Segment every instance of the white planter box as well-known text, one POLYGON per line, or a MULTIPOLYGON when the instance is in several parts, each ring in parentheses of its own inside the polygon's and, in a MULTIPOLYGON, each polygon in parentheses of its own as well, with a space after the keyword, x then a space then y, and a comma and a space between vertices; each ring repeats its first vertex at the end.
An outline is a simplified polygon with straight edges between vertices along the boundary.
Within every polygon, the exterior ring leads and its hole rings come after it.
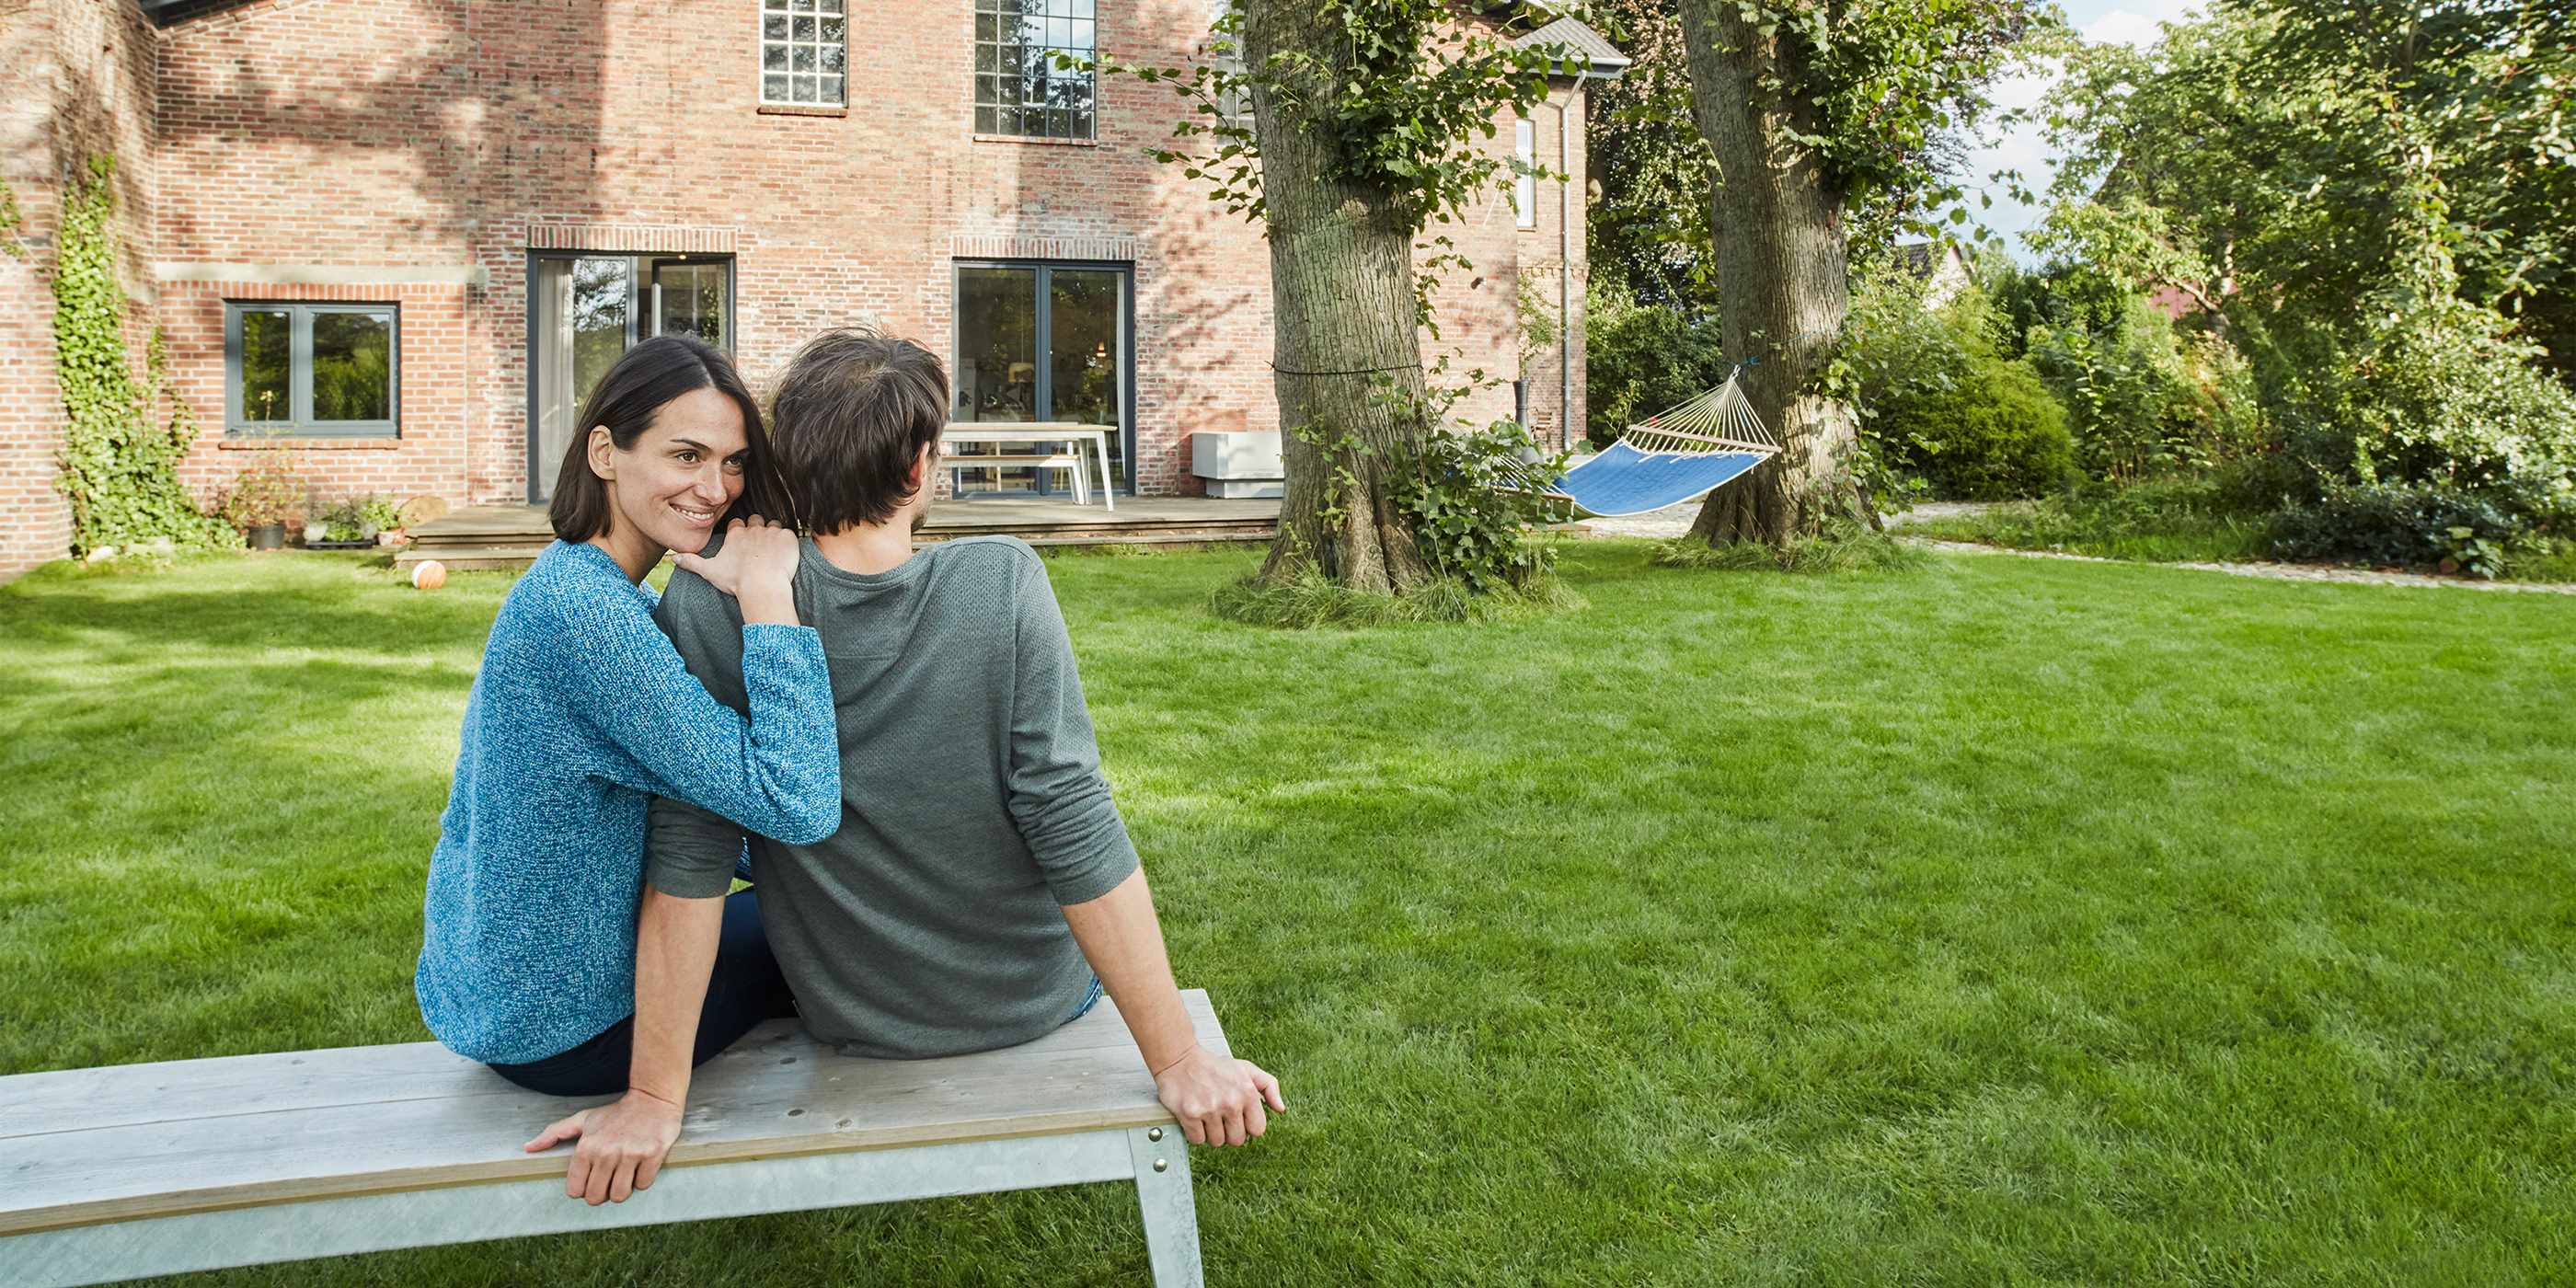
POLYGON ((1213 480, 1254 480, 1281 482, 1285 477, 1281 434, 1276 431, 1234 431, 1230 432, 1199 432, 1192 435, 1194 475, 1213 480))

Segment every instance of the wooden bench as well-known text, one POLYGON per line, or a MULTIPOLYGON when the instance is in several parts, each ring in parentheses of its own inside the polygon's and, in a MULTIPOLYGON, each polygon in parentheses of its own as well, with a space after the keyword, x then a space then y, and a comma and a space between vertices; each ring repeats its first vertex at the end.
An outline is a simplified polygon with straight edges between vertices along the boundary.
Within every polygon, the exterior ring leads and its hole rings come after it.
MULTIPOLYGON (((546 1124, 592 1102, 532 1094, 431 1042, 33 1073, 0 1078, 0 1286, 40 1288, 411 1247, 1115 1180, 1135 1183, 1154 1283, 1160 1288, 1200 1285, 1201 1271, 1187 1148, 1111 1001, 1033 1043, 981 1054, 914 1062, 842 1058, 786 1020, 768 1023, 697 1071, 681 1140, 654 1186, 624 1203, 591 1207, 562 1193, 571 1147, 529 1156, 520 1147, 546 1124)), ((1222 1055, 1229 1049, 1203 990, 1183 993, 1203 1044, 1222 1055)))

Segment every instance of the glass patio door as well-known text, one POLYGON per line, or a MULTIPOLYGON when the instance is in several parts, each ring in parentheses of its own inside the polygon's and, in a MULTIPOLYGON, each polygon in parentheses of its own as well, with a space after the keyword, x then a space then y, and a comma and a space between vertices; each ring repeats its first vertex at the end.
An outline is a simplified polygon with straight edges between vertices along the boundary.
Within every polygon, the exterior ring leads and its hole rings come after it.
POLYGON ((706 258, 581 255, 536 258, 530 270, 530 418, 529 501, 542 503, 550 498, 583 401, 626 348, 641 339, 667 334, 692 336, 722 349, 730 346, 731 260, 706 258))
MULTIPOLYGON (((1100 425, 1107 430, 1108 486, 1130 492, 1128 403, 1132 380, 1128 298, 1129 269, 1122 265, 962 264, 958 266, 953 421, 994 426, 1039 421, 1100 425)), ((1039 468, 1022 466, 960 469, 959 480, 963 493, 1049 494, 1051 482, 1039 468)), ((960 444, 959 455, 1027 454, 1026 445, 960 444)))

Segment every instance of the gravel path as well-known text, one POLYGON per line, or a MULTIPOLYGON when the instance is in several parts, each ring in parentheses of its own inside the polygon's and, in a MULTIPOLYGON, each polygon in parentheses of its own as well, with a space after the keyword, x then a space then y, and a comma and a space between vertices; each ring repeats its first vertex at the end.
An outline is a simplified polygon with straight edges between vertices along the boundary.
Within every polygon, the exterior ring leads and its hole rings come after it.
MULTIPOLYGON (((2192 562, 2150 565, 2283 580, 2576 595, 2576 585, 2481 581, 2473 579, 2271 562, 2217 563, 2192 562)), ((1685 535, 1701 507, 1697 499, 1661 510, 1623 518, 1586 520, 1585 525, 1591 536, 1669 539, 1685 535)), ((1906 541, 1931 549, 1955 553, 2003 555, 2089 562, 2133 562, 2049 551, 2035 551, 1907 536, 1906 541)), ((1888 516, 1888 526, 1894 530, 1918 523, 1968 517, 1991 508, 1991 503, 1934 502, 1917 504, 1907 514, 1888 516)))

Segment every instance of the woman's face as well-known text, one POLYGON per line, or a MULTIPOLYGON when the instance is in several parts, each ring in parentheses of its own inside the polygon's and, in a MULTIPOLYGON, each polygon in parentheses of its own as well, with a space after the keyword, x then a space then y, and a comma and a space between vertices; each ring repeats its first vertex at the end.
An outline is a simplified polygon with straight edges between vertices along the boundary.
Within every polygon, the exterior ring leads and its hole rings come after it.
POLYGON ((708 542, 719 519, 743 491, 747 448, 746 425, 738 404, 712 387, 686 393, 663 405, 629 451, 617 449, 604 427, 592 430, 591 466, 607 483, 618 523, 665 549, 696 553, 708 542))

